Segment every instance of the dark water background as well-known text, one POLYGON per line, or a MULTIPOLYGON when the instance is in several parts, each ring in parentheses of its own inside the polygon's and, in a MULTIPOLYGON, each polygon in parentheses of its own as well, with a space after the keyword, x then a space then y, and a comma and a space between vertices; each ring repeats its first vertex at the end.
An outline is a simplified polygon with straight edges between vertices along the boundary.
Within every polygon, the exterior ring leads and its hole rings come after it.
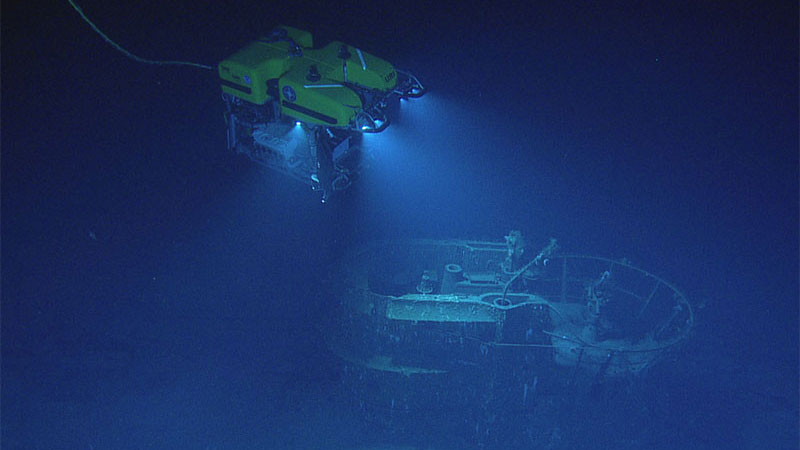
MULTIPOLYGON (((325 206, 307 188, 225 153, 223 110, 216 73, 200 69, 143 65, 126 58, 93 33, 67 2, 2 2, 2 448, 354 448, 409 444, 421 448, 470 448, 478 443, 466 434, 445 436, 435 424, 419 423, 414 433, 381 428, 363 417, 339 388, 342 363, 323 346, 318 326, 331 300, 319 286, 342 252, 375 238, 410 237, 499 239, 511 229, 520 229, 535 243, 554 235, 568 252, 625 257, 677 284, 698 306, 698 330, 678 360, 664 363, 648 379, 635 407, 621 412, 584 398, 584 407, 599 411, 595 420, 575 425, 566 418, 549 448, 798 448, 798 8, 796 2, 539 2, 525 6, 473 2, 449 3, 169 2, 145 1, 116 4, 91 0, 80 6, 113 40, 142 57, 213 64, 280 23, 310 29, 318 43, 342 39, 419 75, 431 93, 408 107, 400 121, 369 143, 380 150, 372 171, 348 196, 325 206), (647 429, 625 427, 635 420, 647 429)), ((489 448, 526 448, 523 437, 486 441, 489 448)))

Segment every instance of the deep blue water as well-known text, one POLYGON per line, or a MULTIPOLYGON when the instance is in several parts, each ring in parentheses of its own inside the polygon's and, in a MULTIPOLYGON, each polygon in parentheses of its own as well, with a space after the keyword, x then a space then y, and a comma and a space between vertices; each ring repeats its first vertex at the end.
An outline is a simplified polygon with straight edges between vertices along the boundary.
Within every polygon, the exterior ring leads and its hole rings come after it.
POLYGON ((116 5, 92 0, 80 3, 87 15, 116 42, 139 56, 162 60, 186 60, 212 65, 279 23, 310 29, 319 43, 339 39, 381 56, 420 77, 430 93, 407 107, 400 121, 373 139, 380 156, 360 185, 326 206, 307 187, 227 154, 219 86, 214 72, 195 68, 144 65, 126 58, 97 36, 66 2, 2 3, 2 416, 2 448, 190 448, 194 449, 267 448, 529 448, 522 432, 479 441, 460 428, 456 412, 394 428, 354 407, 341 382, 343 363, 326 349, 318 324, 327 318, 330 302, 322 285, 341 253, 374 239, 405 237, 501 239, 512 228, 538 242, 554 235, 567 252, 625 257, 677 284, 698 307, 698 329, 681 354, 618 393, 575 398, 575 411, 535 420, 554 431, 547 448, 760 449, 798 448, 798 7, 795 2, 601 2, 586 4, 381 3, 171 2, 142 1, 116 5))

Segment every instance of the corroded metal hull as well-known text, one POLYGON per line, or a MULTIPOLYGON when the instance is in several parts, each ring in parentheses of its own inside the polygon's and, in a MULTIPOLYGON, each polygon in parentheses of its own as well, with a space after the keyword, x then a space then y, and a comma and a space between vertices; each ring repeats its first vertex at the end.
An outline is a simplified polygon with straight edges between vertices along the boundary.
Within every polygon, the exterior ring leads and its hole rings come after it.
POLYGON ((431 423, 436 433, 460 437, 453 447, 508 446, 509 439, 531 448, 556 448, 562 426, 575 426, 568 419, 578 396, 599 390, 620 391, 636 376, 678 347, 687 338, 694 321, 692 310, 684 296, 665 281, 626 262, 602 258, 556 254, 553 241, 533 258, 517 247, 513 235, 502 242, 410 240, 375 243, 344 256, 333 283, 336 310, 332 312, 324 334, 331 350, 345 361, 342 382, 366 423, 392 430, 418 431, 421 423, 431 423))
POLYGON ((624 261, 588 256, 549 254, 527 264, 513 260, 514 252, 507 242, 407 240, 373 244, 344 257, 334 284, 339 308, 336 319, 327 331, 331 348, 345 360, 365 368, 411 375, 441 375, 465 370, 488 369, 499 360, 512 366, 532 365, 540 374, 570 368, 602 377, 618 377, 637 374, 657 361, 687 337, 695 319, 689 302, 673 285, 624 261))

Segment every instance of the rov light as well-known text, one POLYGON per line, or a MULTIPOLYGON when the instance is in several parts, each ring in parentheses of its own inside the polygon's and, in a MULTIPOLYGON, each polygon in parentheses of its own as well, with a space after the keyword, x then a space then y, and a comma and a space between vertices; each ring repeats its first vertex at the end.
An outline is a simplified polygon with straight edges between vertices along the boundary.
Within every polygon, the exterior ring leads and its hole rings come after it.
POLYGON ((300 121, 296 121, 295 125, 299 127, 300 125, 301 127, 301 123, 300 121))

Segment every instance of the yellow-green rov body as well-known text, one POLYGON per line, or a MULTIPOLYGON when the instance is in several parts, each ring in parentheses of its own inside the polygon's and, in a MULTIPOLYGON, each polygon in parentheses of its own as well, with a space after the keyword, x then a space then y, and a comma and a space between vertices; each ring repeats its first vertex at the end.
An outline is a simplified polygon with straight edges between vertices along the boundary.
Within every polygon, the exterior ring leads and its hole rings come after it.
POLYGON ((359 152, 361 133, 381 132, 388 126, 396 104, 401 100, 421 97, 426 91, 418 79, 409 73, 396 70, 389 62, 349 45, 336 41, 315 49, 311 33, 282 25, 269 35, 253 42, 220 63, 218 67, 228 123, 228 147, 246 155, 255 161, 294 177, 322 191, 324 201, 330 193, 348 188, 360 171, 359 152))

